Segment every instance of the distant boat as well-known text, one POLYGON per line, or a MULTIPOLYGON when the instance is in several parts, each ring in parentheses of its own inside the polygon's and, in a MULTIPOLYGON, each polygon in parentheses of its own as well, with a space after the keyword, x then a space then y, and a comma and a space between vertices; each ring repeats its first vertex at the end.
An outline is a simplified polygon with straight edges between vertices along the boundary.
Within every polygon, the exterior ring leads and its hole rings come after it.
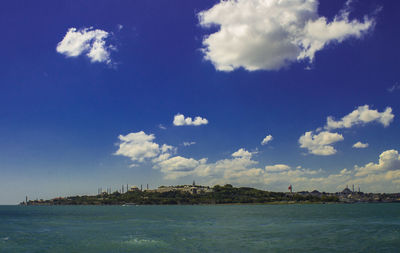
POLYGON ((126 203, 121 206, 135 206, 138 204, 134 203, 126 203))

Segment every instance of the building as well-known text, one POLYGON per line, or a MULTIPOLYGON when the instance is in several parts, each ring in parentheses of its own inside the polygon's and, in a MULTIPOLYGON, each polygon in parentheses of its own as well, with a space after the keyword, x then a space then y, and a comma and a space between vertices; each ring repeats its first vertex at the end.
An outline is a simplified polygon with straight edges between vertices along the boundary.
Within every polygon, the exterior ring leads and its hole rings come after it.
POLYGON ((341 195, 345 195, 346 196, 353 193, 348 187, 347 185, 346 187, 341 193, 341 195))
POLYGON ((176 191, 186 192, 192 194, 199 194, 211 192, 214 191, 209 186, 205 186, 195 185, 191 184, 193 185, 189 185, 169 186, 161 186, 154 190, 152 191, 156 192, 163 193, 165 192, 176 191))
POLYGON ((137 186, 133 186, 128 190, 131 192, 140 191, 140 190, 137 186))
POLYGON ((321 192, 318 191, 318 190, 314 190, 310 193, 313 197, 314 196, 320 197, 321 196, 321 192))

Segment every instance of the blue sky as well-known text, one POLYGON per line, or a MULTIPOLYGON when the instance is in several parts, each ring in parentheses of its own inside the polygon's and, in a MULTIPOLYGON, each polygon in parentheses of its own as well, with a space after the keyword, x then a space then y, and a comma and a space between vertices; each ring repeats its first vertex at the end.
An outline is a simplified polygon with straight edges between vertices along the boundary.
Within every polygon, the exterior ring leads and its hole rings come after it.
POLYGON ((227 183, 250 186, 284 192, 291 183, 295 190, 312 190, 339 191, 348 184, 360 185, 363 191, 400 192, 400 170, 398 113, 400 109, 399 45, 400 37, 396 27, 400 4, 395 1, 354 1, 300 0, 279 2, 272 0, 221 1, 84 1, 72 3, 68 1, 4 1, 0 10, 3 54, 0 69, 0 204, 17 203, 25 198, 47 198, 77 194, 95 194, 98 187, 118 189, 122 184, 156 186, 196 182, 207 185, 227 183), (267 135, 273 139, 261 145, 267 135), (333 122, 327 124, 330 115, 333 122))

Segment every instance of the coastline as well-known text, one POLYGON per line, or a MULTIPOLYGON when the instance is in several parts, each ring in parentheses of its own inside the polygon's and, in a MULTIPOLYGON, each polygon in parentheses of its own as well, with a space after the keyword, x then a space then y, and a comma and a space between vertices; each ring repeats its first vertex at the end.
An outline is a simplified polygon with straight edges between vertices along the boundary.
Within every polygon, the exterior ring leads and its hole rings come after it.
POLYGON ((400 193, 391 194, 352 192, 349 193, 347 187, 343 192, 331 193, 319 192, 315 190, 311 192, 277 192, 265 191, 248 187, 234 187, 230 184, 222 186, 217 185, 212 188, 203 186, 198 186, 194 185, 190 186, 160 187, 155 190, 137 190, 121 193, 117 191, 113 193, 102 193, 95 195, 60 197, 47 200, 29 200, 20 203, 20 205, 30 206, 63 205, 99 205, 103 206, 110 205, 120 206, 153 205, 280 205, 303 204, 322 204, 341 203, 345 204, 364 203, 400 203, 400 193))

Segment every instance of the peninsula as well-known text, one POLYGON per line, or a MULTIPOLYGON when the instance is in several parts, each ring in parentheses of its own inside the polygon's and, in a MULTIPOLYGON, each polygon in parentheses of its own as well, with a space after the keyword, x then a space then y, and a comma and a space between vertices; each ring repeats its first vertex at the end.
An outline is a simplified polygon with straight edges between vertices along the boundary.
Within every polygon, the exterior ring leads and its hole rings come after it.
POLYGON ((341 192, 332 193, 320 192, 316 190, 310 192, 306 191, 298 192, 278 192, 266 191, 248 187, 234 187, 229 184, 222 186, 217 185, 213 187, 196 185, 167 186, 161 186, 156 189, 150 190, 142 190, 137 187, 132 187, 125 192, 115 191, 100 192, 96 195, 91 195, 64 197, 55 198, 48 200, 27 200, 19 204, 24 205, 184 205, 207 204, 282 204, 305 203, 355 203, 364 202, 368 203, 387 202, 400 202, 400 193, 385 194, 383 193, 365 193, 352 191, 347 187, 341 192))

